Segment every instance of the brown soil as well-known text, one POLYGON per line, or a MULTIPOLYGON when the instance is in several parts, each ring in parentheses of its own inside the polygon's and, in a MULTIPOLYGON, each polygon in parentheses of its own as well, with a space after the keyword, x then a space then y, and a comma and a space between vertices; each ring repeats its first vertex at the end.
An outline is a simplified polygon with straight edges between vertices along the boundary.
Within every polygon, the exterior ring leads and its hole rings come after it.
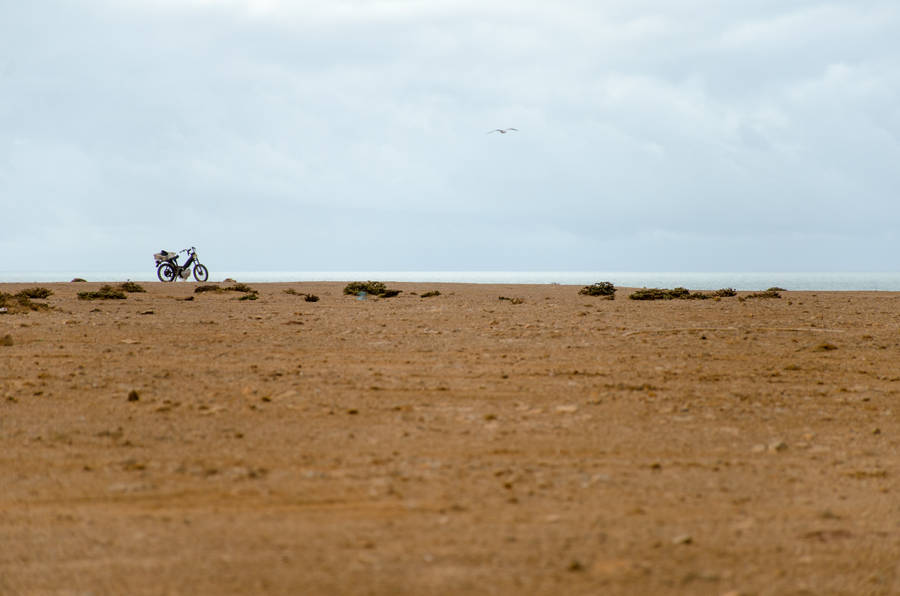
MULTIPOLYGON (((51 284, 50 310, 0 315, 0 387, 0 594, 900 594, 900 294, 784 292, 781 299, 636 302, 622 288, 616 301, 581 296, 574 286, 537 285, 387 284, 403 291, 397 298, 358 300, 335 283, 255 284, 259 300, 241 300, 238 292, 194 294, 194 284, 142 284, 149 291, 119 300, 80 301, 75 295, 102 284, 51 284), (314 304, 283 290, 319 295, 314 304), (412 294, 440 290, 427 300, 412 294)), ((13 293, 36 284, 1 284, 0 291, 13 293)))

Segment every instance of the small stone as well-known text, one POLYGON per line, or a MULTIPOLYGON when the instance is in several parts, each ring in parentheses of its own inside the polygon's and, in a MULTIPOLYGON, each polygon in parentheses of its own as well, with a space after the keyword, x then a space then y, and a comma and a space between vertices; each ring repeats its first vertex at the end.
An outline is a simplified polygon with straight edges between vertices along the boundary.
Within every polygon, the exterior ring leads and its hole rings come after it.
POLYGON ((140 400, 139 395, 137 391, 132 389, 129 393, 127 398, 129 402, 134 402, 140 400))
POLYGON ((11 335, 7 334, 2 337, 0 337, 0 346, 4 346, 8 347, 13 345, 13 340, 11 335))
POLYGON ((776 440, 771 442, 770 442, 767 449, 771 453, 775 453, 784 451, 788 449, 788 445, 782 440, 776 440))
POLYGON ((873 429, 872 433, 873 435, 877 435, 881 434, 881 429, 876 427, 876 428, 873 429))
POLYGON ((693 539, 691 535, 687 534, 682 534, 672 539, 672 544, 679 545, 688 545, 693 543, 693 539))
POLYGON ((559 413, 575 413, 579 408, 575 405, 561 405, 556 407, 555 411, 559 413))

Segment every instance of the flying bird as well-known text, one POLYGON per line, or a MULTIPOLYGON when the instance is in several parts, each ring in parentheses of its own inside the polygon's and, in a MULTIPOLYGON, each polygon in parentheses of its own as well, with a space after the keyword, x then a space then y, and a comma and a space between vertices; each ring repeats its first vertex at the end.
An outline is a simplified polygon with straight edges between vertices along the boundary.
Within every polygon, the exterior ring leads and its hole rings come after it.
POLYGON ((499 132, 501 134, 505 134, 511 131, 515 131, 518 132, 518 128, 509 127, 511 128, 501 129, 495 129, 485 134, 491 134, 495 132, 499 132))

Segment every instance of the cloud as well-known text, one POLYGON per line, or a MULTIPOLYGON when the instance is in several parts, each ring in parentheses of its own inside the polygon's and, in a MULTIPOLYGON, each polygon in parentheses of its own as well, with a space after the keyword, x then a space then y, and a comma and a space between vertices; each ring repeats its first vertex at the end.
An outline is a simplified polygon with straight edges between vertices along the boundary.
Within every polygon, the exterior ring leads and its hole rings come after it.
POLYGON ((724 266, 770 269, 779 250, 807 250, 794 261, 811 269, 829 261, 797 238, 839 238, 862 267, 866 267, 866 236, 888 238, 900 215, 893 202, 900 139, 898 9, 890 2, 759 2, 724 7, 709 0, 605 2, 350 1, 329 2, 161 0, 124 3, 100 0, 76 3, 14 4, 0 29, 0 134, 0 192, 5 213, 15 215, 17 235, 0 239, 0 249, 21 255, 25 236, 45 245, 42 268, 58 268, 75 259, 67 247, 92 242, 126 268, 136 256, 117 248, 124 238, 154 250, 186 243, 228 250, 222 236, 271 247, 274 268, 295 268, 290 253, 318 253, 328 268, 358 269, 364 261, 384 268, 489 265, 495 268, 584 268, 599 251, 617 255, 621 267, 682 268, 724 266), (344 238, 370 230, 382 241, 363 252, 344 245, 344 238), (519 135, 484 135, 497 126, 517 126, 519 135), (752 254, 752 237, 780 249, 752 254))

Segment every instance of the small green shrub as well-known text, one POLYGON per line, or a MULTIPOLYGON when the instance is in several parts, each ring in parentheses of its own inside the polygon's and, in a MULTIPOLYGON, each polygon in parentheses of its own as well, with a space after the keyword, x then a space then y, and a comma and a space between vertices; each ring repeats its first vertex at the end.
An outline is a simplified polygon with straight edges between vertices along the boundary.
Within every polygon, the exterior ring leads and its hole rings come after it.
POLYGON ((669 290, 654 288, 642 288, 644 289, 637 290, 628 296, 630 300, 667 300, 673 298, 669 290))
POLYGON ((436 290, 432 290, 434 291, 429 291, 424 293, 419 297, 423 298, 426 298, 439 296, 441 295, 440 291, 436 290))
POLYGON ((313 294, 306 293, 302 293, 297 291, 292 288, 287 289, 283 290, 286 294, 298 296, 303 296, 305 301, 310 302, 315 302, 319 301, 319 297, 313 294))
POLYGON ((147 291, 139 284, 129 280, 120 284, 119 287, 122 291, 129 293, 143 293, 147 291))
POLYGON ((251 287, 243 283, 236 283, 233 285, 224 287, 222 291, 231 291, 249 293, 257 293, 257 291, 251 287))
POLYGON ((346 295, 357 295, 362 292, 384 298, 396 297, 401 291, 387 288, 383 282, 378 282, 368 281, 366 282, 351 282, 344 287, 343 292, 346 295))
POLYGON ((99 290, 95 291, 78 292, 78 298, 84 300, 111 299, 126 299, 126 294, 120 289, 114 288, 109 285, 103 285, 99 290))
POLYGON ((673 289, 645 288, 636 291, 628 297, 633 300, 671 300, 676 299, 701 300, 713 298, 730 297, 736 296, 737 292, 731 288, 724 288, 711 293, 695 292, 691 292, 685 288, 681 287, 677 287, 673 289))
POLYGON ((210 284, 200 285, 194 288, 194 293, 217 292, 221 292, 223 291, 218 285, 210 284))
POLYGON ((362 292, 378 296, 382 295, 388 289, 384 283, 380 282, 366 281, 368 282, 351 282, 344 287, 343 292, 346 295, 356 295, 362 292))
POLYGON ((237 300, 239 300, 243 301, 244 300, 256 300, 258 299, 258 295, 255 291, 251 293, 246 293, 237 300))
POLYGON ((776 292, 789 291, 784 288, 776 286, 767 289, 766 292, 776 292))
POLYGON ((83 283, 87 281, 85 279, 76 277, 77 278, 73 278, 70 283, 83 283))
POLYGON ((502 296, 498 296, 498 300, 504 301, 508 301, 512 304, 516 305, 524 303, 524 299, 517 297, 511 297, 513 298, 502 296))
POLYGON ((254 288, 242 283, 236 283, 231 286, 221 286, 213 284, 200 285, 194 288, 194 293, 200 293, 211 292, 220 293, 228 291, 231 291, 247 293, 259 293, 254 288))
POLYGON ((46 299, 54 293, 52 291, 46 288, 42 287, 35 287, 31 288, 25 289, 17 293, 17 296, 21 296, 32 299, 46 299))
POLYGON ((30 298, 20 292, 16 295, 0 292, 0 307, 5 308, 7 314, 25 313, 34 311, 49 310, 50 308, 47 304, 32 302, 30 298))
POLYGON ((692 294, 690 291, 682 287, 677 287, 673 289, 646 288, 636 291, 628 297, 633 300, 662 300, 685 299, 702 299, 708 296, 698 293, 692 294))
POLYGON ((764 291, 750 294, 745 297, 747 299, 774 299, 781 298, 780 292, 771 288, 764 291))
POLYGON ((598 282, 582 288, 579 292, 580 295, 597 296, 602 296, 610 299, 614 299, 616 290, 615 286, 611 282, 606 281, 602 282, 598 282))

